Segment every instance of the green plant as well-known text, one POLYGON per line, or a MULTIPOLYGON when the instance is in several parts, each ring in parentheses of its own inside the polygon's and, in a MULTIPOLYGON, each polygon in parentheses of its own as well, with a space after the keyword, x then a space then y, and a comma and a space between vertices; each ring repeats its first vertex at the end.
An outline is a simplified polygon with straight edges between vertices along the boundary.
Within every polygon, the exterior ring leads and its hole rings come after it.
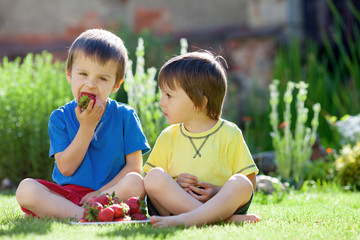
POLYGON ((333 161, 324 161, 323 159, 319 159, 314 161, 310 161, 305 164, 304 172, 305 176, 304 178, 308 180, 311 180, 322 183, 325 182, 329 182, 333 180, 335 176, 335 165, 333 161))
MULTIPOLYGON (((134 108, 137 113, 142 124, 143 130, 151 146, 153 146, 159 134, 167 126, 166 120, 163 116, 159 103, 161 95, 155 78, 157 70, 153 67, 147 68, 145 72, 145 61, 144 54, 145 56, 144 42, 142 38, 138 38, 138 46, 136 51, 137 60, 135 70, 135 74, 133 74, 132 65, 133 63, 130 59, 126 74, 126 79, 124 88, 127 93, 127 101, 128 105, 134 108)), ((181 53, 186 53, 187 49, 187 43, 186 39, 180 39, 181 49, 181 53)))
POLYGON ((298 82, 306 78, 306 83, 309 84, 307 104, 311 104, 317 102, 321 104, 322 110, 319 120, 319 125, 318 132, 322 143, 328 147, 337 148, 341 147, 339 138, 326 120, 331 116, 343 116, 347 114, 354 115, 360 113, 360 73, 359 69, 360 57, 360 33, 359 29, 360 17, 360 13, 350 1, 347 1, 346 9, 343 9, 354 16, 355 22, 350 25, 344 21, 332 0, 327 0, 328 5, 334 18, 334 23, 331 29, 331 34, 323 32, 321 44, 310 39, 306 39, 302 42, 297 39, 292 39, 290 42, 281 44, 275 55, 274 64, 274 69, 272 78, 281 80, 279 86, 282 90, 286 88, 286 82, 290 80, 298 82))
POLYGON ((50 53, 45 52, 36 55, 29 53, 22 61, 19 57, 14 61, 10 61, 5 57, 0 66, 0 101, 2 105, 2 109, 0 112, 0 179, 7 177, 16 183, 26 177, 51 179, 51 170, 53 166, 53 162, 48 155, 49 148, 48 125, 48 120, 50 115, 53 110, 61 106, 72 98, 71 90, 65 77, 65 67, 63 62, 54 62, 50 53))
POLYGON ((143 130, 151 146, 154 144, 158 135, 165 125, 165 120, 162 116, 162 112, 158 103, 160 98, 160 94, 157 90, 157 83, 155 79, 156 73, 156 69, 153 67, 148 68, 145 73, 145 61, 144 57, 145 53, 143 38, 138 38, 138 46, 136 51, 137 60, 135 70, 135 74, 133 74, 132 65, 133 63, 130 59, 126 74, 126 79, 124 87, 127 93, 128 101, 128 105, 134 108, 137 113, 142 124, 143 130))
POLYGON ((338 172, 338 176, 341 184, 353 190, 360 190, 360 141, 355 146, 351 147, 351 145, 344 145, 340 151, 340 155, 338 157, 336 161, 336 165, 338 172))
POLYGON ((328 117, 327 119, 330 125, 333 126, 341 137, 341 139, 340 143, 343 145, 347 144, 351 144, 353 145, 360 141, 360 114, 353 116, 347 114, 338 120, 336 116, 328 117))
POLYGON ((272 128, 271 136, 273 141, 272 141, 276 156, 277 166, 280 176, 286 180, 291 180, 301 185, 301 183, 304 179, 304 169, 305 165, 310 159, 312 147, 316 139, 316 132, 318 125, 318 115, 320 111, 320 104, 314 104, 313 107, 314 116, 311 122, 312 129, 305 126, 308 119, 308 110, 305 106, 305 102, 307 97, 307 90, 308 85, 301 81, 297 84, 289 81, 283 97, 285 108, 283 115, 283 121, 280 125, 281 129, 279 129, 279 121, 280 117, 278 112, 279 98, 279 92, 278 90, 279 80, 273 80, 269 87, 270 91, 270 107, 271 105, 270 121, 272 128), (291 105, 293 101, 293 91, 296 87, 298 90, 296 97, 296 102, 295 106, 296 110, 296 122, 292 123, 291 105))

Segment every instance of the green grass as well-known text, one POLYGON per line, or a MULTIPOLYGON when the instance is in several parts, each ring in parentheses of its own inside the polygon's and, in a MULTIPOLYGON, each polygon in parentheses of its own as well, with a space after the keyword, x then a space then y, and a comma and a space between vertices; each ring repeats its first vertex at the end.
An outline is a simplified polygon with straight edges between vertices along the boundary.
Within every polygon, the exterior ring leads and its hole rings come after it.
POLYGON ((255 194, 254 201, 249 211, 262 217, 258 224, 217 224, 208 226, 188 228, 181 228, 153 229, 150 224, 141 225, 137 224, 128 225, 124 224, 100 226, 89 226, 71 225, 68 220, 36 219, 25 219, 17 204, 13 193, 0 193, 0 239, 122 239, 229 239, 336 239, 360 239, 360 193, 344 192, 336 190, 311 191, 307 192, 295 192, 285 195, 281 201, 259 194, 255 194))

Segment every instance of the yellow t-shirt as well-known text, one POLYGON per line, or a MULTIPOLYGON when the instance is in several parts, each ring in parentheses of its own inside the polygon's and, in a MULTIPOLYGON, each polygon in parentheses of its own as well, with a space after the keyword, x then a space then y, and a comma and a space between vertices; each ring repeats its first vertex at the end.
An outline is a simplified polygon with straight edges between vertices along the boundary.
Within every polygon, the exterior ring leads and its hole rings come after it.
POLYGON ((160 134, 150 155, 144 166, 144 171, 148 173, 153 167, 161 167, 175 179, 182 173, 188 173, 196 176, 198 181, 207 182, 217 186, 222 186, 233 174, 240 173, 246 175, 259 172, 255 164, 244 140, 241 131, 235 124, 225 120, 220 119, 214 127, 207 131, 200 133, 191 133, 186 130, 182 124, 177 124, 169 126, 160 134))

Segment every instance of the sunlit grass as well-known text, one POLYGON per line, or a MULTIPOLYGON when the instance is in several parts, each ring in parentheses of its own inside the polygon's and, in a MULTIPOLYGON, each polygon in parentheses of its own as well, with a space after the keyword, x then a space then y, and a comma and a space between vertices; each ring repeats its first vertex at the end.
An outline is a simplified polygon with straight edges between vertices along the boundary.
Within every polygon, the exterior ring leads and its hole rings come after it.
POLYGON ((180 227, 176 228, 155 229, 149 224, 118 224, 102 226, 90 226, 72 225, 69 220, 37 219, 25 219, 17 204, 13 194, 0 194, 0 239, 7 239, 134 239, 252 239, 360 239, 360 193, 346 192, 329 188, 329 190, 313 190, 301 192, 297 191, 285 194, 281 200, 277 200, 268 196, 260 194, 255 194, 254 201, 249 211, 260 216, 262 220, 256 224, 216 224, 208 226, 187 228, 180 227))

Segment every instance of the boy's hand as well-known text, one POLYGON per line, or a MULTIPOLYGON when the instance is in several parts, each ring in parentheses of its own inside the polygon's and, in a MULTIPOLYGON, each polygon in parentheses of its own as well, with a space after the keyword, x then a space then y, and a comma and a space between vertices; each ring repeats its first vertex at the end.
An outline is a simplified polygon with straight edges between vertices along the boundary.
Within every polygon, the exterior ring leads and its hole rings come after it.
POLYGON ((196 186, 197 184, 197 177, 193 175, 187 173, 183 173, 178 176, 176 181, 186 192, 190 191, 190 186, 196 186))
POLYGON ((98 196, 98 191, 93 191, 95 192, 91 192, 87 194, 80 200, 79 204, 82 205, 87 202, 94 197, 98 196))
POLYGON ((203 182, 198 182, 198 187, 193 186, 189 186, 190 191, 188 191, 190 195, 191 195, 198 200, 203 203, 207 201, 211 198, 216 194, 216 187, 213 185, 209 183, 203 182))
POLYGON ((95 130, 95 129, 103 114, 104 114, 105 108, 98 97, 96 97, 96 101, 92 100, 91 99, 88 105, 88 106, 85 110, 81 111, 81 108, 78 106, 76 107, 75 112, 78 120, 80 124, 80 126, 86 127, 87 129, 91 129, 95 130))

